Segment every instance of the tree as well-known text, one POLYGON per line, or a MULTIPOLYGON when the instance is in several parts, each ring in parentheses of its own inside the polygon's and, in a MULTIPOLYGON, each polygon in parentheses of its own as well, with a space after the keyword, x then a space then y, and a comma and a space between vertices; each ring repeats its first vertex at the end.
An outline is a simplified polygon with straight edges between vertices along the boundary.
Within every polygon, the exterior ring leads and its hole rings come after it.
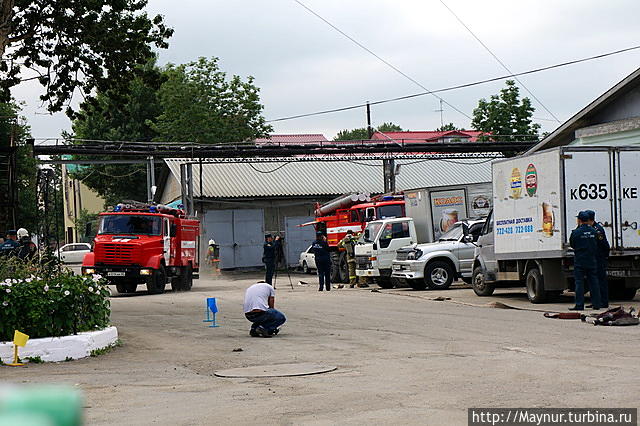
POLYGON ((249 76, 245 82, 238 76, 227 77, 226 73, 219 69, 217 57, 209 59, 202 57, 196 61, 181 65, 168 65, 165 70, 167 81, 163 83, 157 95, 163 111, 150 126, 157 134, 156 139, 160 141, 186 141, 202 143, 240 142, 268 136, 272 129, 262 116, 263 106, 260 102, 259 89, 253 84, 254 78, 249 76))
MULTIPOLYGON (((157 93, 164 78, 162 72, 155 66, 155 60, 151 60, 144 66, 143 74, 149 78, 144 78, 140 75, 130 81, 126 95, 120 95, 112 91, 96 94, 96 105, 86 105, 82 107, 72 125, 73 135, 67 135, 78 139, 149 142, 157 136, 150 123, 161 114, 162 110, 157 93)), ((146 201, 147 197, 146 168, 144 164, 98 164, 78 168, 71 176, 80 180, 106 200, 106 205, 114 205, 125 199, 146 201)), ((103 159, 111 159, 116 157, 107 156, 103 159)), ((96 157, 87 157, 88 160, 96 157)))
POLYGON ((496 136, 490 137, 485 135, 484 140, 490 138, 505 141, 538 140, 538 132, 540 125, 532 122, 532 116, 535 109, 528 98, 519 99, 519 90, 514 81, 506 80, 506 87, 501 90, 499 95, 492 95, 489 101, 480 98, 477 108, 473 110, 472 128, 496 136))
MULTIPOLYGON (((333 140, 335 141, 352 140, 365 140, 369 139, 368 134, 367 128, 358 128, 350 130, 347 129, 339 131, 333 140)), ((401 127, 391 122, 387 123, 386 122, 374 129, 375 130, 381 132, 399 132, 404 130, 401 127)))
POLYGON ((94 102, 91 93, 111 90, 120 93, 125 90, 137 64, 144 64, 152 54, 152 47, 165 48, 173 30, 166 27, 160 15, 150 18, 143 10, 147 4, 147 0, 104 0, 100 1, 72 0, 31 1, 27 0, 0 0, 0 101, 8 102, 10 98, 10 89, 25 80, 37 80, 45 89, 40 98, 46 104, 49 111, 60 111, 66 106, 67 115, 74 114, 68 104, 74 92, 79 91, 85 99, 85 104, 94 102), (33 76, 23 77, 23 72, 31 69, 33 76))
POLYGON ((456 127, 453 123, 449 123, 447 124, 446 124, 437 128, 436 131, 442 132, 445 131, 464 130, 463 129, 456 127))
MULTIPOLYGON (((18 228, 25 228, 32 233, 37 234, 42 232, 44 222, 47 222, 50 234, 55 233, 57 221, 58 237, 62 236, 63 230, 62 199, 57 170, 53 169, 40 167, 37 161, 32 155, 31 149, 27 142, 30 135, 30 127, 24 123, 24 118, 20 117, 20 105, 12 100, 0 104, 0 129, 0 142, 8 141, 10 137, 14 138, 16 146, 16 177, 15 181, 17 188, 16 213, 15 220, 18 228), (17 124, 8 124, 7 117, 14 117, 19 118, 17 124), (52 179, 42 179, 38 182, 38 173, 42 176, 47 172, 52 179), (47 193, 46 217, 43 194, 47 193)), ((0 170, 0 179, 6 179, 7 170, 0 170)), ((11 223, 13 218, 3 218, 5 223, 11 223)), ((6 228, 0 231, 5 232, 6 228)))

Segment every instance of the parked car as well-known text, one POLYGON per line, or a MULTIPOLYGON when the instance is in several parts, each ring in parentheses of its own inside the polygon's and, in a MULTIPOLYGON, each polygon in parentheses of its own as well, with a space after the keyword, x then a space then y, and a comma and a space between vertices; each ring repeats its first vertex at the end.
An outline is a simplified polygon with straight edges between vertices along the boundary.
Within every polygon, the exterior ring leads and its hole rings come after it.
POLYGON ((57 251, 56 256, 64 263, 82 263, 85 254, 91 252, 91 245, 87 243, 72 243, 64 245, 57 251))
POLYGON ((479 236, 485 221, 486 220, 470 220, 456 223, 434 243, 416 244, 398 249, 395 259, 392 263, 392 278, 406 280, 409 285, 415 289, 447 289, 455 279, 460 278, 467 283, 471 283, 473 258, 474 258, 475 243, 479 236))
POLYGON ((301 253, 299 260, 299 264, 301 268, 304 273, 311 273, 311 270, 317 269, 315 261, 315 256, 311 249, 310 245, 309 248, 301 253))

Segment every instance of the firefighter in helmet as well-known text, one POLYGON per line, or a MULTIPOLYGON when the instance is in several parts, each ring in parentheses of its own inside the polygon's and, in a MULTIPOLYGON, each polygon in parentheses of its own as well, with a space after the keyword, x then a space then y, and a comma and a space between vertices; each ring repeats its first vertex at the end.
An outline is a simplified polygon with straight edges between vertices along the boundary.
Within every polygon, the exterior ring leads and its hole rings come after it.
POLYGON ((356 239, 353 234, 354 231, 348 230, 344 238, 339 242, 338 247, 340 248, 344 248, 348 267, 349 279, 349 283, 351 288, 355 287, 357 281, 356 270, 355 249, 356 239))

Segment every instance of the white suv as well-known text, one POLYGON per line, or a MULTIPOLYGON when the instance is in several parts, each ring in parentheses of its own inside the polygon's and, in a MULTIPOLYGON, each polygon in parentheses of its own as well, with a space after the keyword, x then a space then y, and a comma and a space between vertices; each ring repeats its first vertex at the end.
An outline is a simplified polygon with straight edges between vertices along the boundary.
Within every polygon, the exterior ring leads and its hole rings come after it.
POLYGON ((480 220, 469 220, 456 223, 446 233, 441 236, 437 242, 422 244, 416 244, 398 249, 396 253, 396 257, 392 264, 392 277, 406 281, 408 285, 419 291, 426 288, 435 289, 447 289, 455 279, 460 278, 466 282, 471 283, 473 260, 475 245, 483 226, 485 219, 480 220))

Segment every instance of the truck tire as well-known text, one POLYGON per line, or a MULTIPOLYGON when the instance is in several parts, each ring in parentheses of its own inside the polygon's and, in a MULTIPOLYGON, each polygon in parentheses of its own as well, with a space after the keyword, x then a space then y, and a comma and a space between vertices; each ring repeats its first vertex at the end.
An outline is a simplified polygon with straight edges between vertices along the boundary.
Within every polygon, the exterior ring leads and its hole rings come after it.
POLYGON ((346 254, 345 252, 341 252, 339 258, 339 275, 340 283, 348 283, 349 281, 349 277, 348 264, 346 254))
POLYGON ((190 291, 192 287, 193 279, 193 270, 190 264, 181 270, 181 275, 177 276, 171 278, 171 287, 174 292, 183 291, 190 291))
POLYGON ((424 279, 426 287, 436 290, 441 290, 449 288, 454 278, 455 274, 449 263, 442 261, 435 261, 428 264, 425 269, 425 275, 424 279))
POLYGON ((331 254, 330 252, 331 264, 330 279, 332 283, 338 283, 340 282, 339 259, 339 254, 341 253, 332 252, 331 254))
POLYGON ((116 288, 118 292, 118 293, 123 294, 131 293, 135 293, 137 288, 137 283, 123 282, 121 283, 116 283, 116 288))
POLYGON ((193 281, 193 270, 191 264, 188 264, 183 270, 183 274, 181 277, 181 290, 184 291, 189 291, 192 289, 193 281))
POLYGON ((167 281, 167 277, 164 265, 161 264, 159 268, 154 271, 152 278, 148 281, 147 285, 147 289, 149 294, 161 294, 164 292, 167 281))
POLYGON ((637 290, 636 288, 626 288, 623 280, 619 285, 611 286, 610 284, 610 299, 624 300, 625 301, 633 300, 636 294, 637 290))
POLYGON ((394 283, 391 278, 392 277, 385 277, 381 276, 376 278, 376 282, 378 286, 384 289, 390 289, 394 287, 394 283))
POLYGON ((407 280, 409 286, 415 290, 425 290, 427 286, 426 285, 425 281, 422 279, 413 279, 411 280, 407 280))
POLYGON ((547 299, 547 293, 544 289, 544 277, 540 273, 538 269, 534 267, 528 271, 525 279, 526 288, 527 292, 527 296, 530 302, 535 304, 544 303, 547 299))
POLYGON ((491 284, 486 282, 483 269, 480 265, 473 269, 472 282, 473 289, 476 295, 482 297, 491 296, 495 290, 495 286, 491 284))

